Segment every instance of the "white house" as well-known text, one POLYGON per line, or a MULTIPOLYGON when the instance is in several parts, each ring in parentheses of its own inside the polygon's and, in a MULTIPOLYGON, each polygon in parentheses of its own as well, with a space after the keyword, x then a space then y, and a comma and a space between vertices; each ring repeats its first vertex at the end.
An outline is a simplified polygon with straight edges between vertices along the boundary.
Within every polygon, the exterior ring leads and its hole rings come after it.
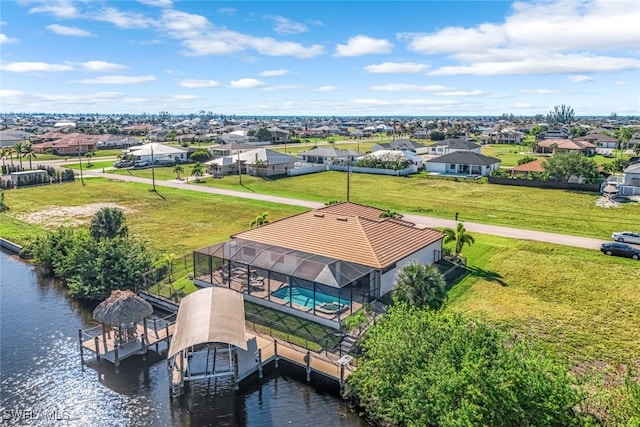
POLYGON ((147 143, 147 144, 132 147, 124 151, 126 155, 134 157, 135 160, 151 163, 155 162, 172 160, 178 162, 183 162, 187 160, 187 150, 158 143, 147 143))
POLYGON ((398 159, 405 160, 418 167, 418 168, 422 168, 424 160, 423 158, 418 156, 411 151, 407 150, 400 151, 394 150, 378 150, 365 155, 373 157, 380 158, 385 161, 395 160, 398 159))
POLYGON ((640 190, 640 162, 629 165, 624 171, 624 181, 623 185, 627 186, 636 187, 640 190))
POLYGON ((499 169, 500 165, 500 160, 495 158, 472 152, 464 151, 458 151, 438 157, 427 161, 426 166, 426 171, 436 174, 453 175, 467 175, 488 176, 494 170, 499 169))
POLYGON ((224 174, 233 173, 238 173, 238 163, 240 166, 240 172, 256 176, 265 176, 282 175, 286 174, 288 170, 294 168, 299 159, 276 151, 263 148, 259 148, 236 153, 235 155, 226 156, 214 159, 205 163, 208 167, 211 173, 220 173, 224 174))
POLYGON ((409 139, 397 139, 387 143, 382 143, 376 144, 372 146, 372 151, 387 150, 410 151, 417 154, 426 154, 429 148, 423 144, 413 141, 409 139))
POLYGON ((459 151, 465 151, 474 152, 480 154, 481 152, 481 146, 471 141, 466 140, 462 139, 447 139, 436 142, 427 147, 429 155, 435 155, 440 156, 454 152, 459 151))
POLYGON ((351 150, 341 150, 333 148, 325 147, 323 148, 315 148, 311 150, 299 153, 298 155, 304 162, 318 164, 329 164, 345 162, 349 159, 354 159, 357 157, 361 156, 361 153, 351 150))

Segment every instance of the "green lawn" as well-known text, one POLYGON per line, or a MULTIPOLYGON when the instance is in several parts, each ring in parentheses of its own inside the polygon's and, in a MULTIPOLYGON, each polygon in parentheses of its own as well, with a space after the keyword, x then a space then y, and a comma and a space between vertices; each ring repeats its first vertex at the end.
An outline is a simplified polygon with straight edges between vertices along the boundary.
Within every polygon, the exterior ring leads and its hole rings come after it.
MULTIPOLYGON (((142 169, 114 169, 107 172, 122 175, 129 175, 151 179, 153 173, 156 180, 174 180, 178 177, 174 171, 173 173, 173 166, 168 167, 159 167, 142 169)), ((182 178, 189 177, 191 173, 191 170, 194 164, 183 164, 184 171, 181 175, 182 178)))
POLYGON ((500 325, 508 325, 517 332, 539 339, 543 345, 573 364, 583 363, 596 364, 603 362, 610 364, 624 363, 634 359, 637 364, 640 351, 640 294, 638 287, 640 283, 640 262, 628 259, 604 256, 598 251, 533 242, 513 240, 483 235, 475 235, 477 243, 470 248, 465 246, 464 253, 474 274, 464 279, 450 291, 446 310, 459 312, 500 325))
MULTIPOLYGON (((104 168, 108 168, 112 167, 115 162, 114 160, 102 161, 94 161, 90 164, 83 158, 82 167, 83 170, 99 170, 104 168)), ((75 170, 80 170, 80 163, 70 163, 68 164, 64 164, 63 167, 75 170)))
MULTIPOLYGON (((595 205, 598 195, 594 193, 495 185, 430 177, 423 173, 405 177, 397 177, 362 174, 352 174, 350 182, 350 199, 354 202, 407 213, 413 213, 453 219, 457 211, 461 220, 601 238, 608 238, 612 229, 635 228, 640 221, 640 203, 629 203, 617 208, 602 208, 595 205)), ((247 176, 242 177, 243 187, 236 176, 228 176, 217 179, 206 179, 203 185, 264 194, 270 194, 323 202, 346 199, 346 173, 331 171, 301 176, 277 179, 265 179, 247 176)))
POLYGON ((497 144, 483 145, 481 151, 483 155, 498 158, 501 162, 501 167, 510 167, 517 166, 517 161, 525 157, 530 156, 538 158, 539 157, 531 154, 528 147, 523 145, 497 144))
MULTIPOLYGON (((247 229, 250 223, 259 214, 268 211, 273 221, 305 210, 300 208, 262 202, 159 187, 159 195, 151 191, 149 185, 112 181, 102 178, 91 178, 84 187, 78 182, 5 191, 5 201, 11 210, 0 214, 0 236, 23 244, 29 236, 53 226, 54 222, 46 219, 42 225, 30 224, 20 219, 22 215, 67 206, 80 206, 92 203, 111 202, 131 210, 126 215, 130 233, 142 235, 155 248, 181 255, 189 253, 193 250, 226 240, 233 234, 247 229)), ((86 222, 90 219, 90 215, 84 215, 80 218, 86 222)))

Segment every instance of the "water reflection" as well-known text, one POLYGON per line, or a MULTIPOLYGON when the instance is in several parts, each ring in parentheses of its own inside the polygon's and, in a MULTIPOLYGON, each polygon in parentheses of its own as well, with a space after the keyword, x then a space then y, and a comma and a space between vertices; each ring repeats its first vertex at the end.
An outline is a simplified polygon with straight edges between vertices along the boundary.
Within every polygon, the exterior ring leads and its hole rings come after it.
POLYGON ((56 411, 67 416, 58 425, 142 426, 196 426, 209 425, 232 426, 365 426, 364 422, 352 413, 336 395, 337 386, 314 379, 313 387, 303 383, 304 373, 283 363, 278 370, 266 368, 263 380, 252 379, 238 391, 234 391, 231 382, 220 380, 200 381, 187 388, 185 396, 171 400, 166 358, 166 344, 161 344, 158 351, 149 351, 143 363, 141 356, 123 360, 117 373, 113 365, 86 357, 86 367, 80 364, 78 330, 92 326, 91 309, 67 298, 64 289, 49 279, 38 278, 33 268, 0 251, 0 393, 3 425, 48 425, 46 421, 20 418, 28 410, 45 415, 56 411))

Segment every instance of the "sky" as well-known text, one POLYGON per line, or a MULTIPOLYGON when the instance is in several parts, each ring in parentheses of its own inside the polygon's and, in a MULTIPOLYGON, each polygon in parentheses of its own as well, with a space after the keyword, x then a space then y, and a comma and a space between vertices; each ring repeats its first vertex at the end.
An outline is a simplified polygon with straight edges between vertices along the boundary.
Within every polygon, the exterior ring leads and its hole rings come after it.
POLYGON ((640 115, 640 1, 634 0, 484 1, 203 1, 157 0, 120 1, 80 0, 0 0, 0 112, 182 114, 204 111, 220 114, 271 116, 478 116, 512 114, 520 117, 547 113, 558 104, 570 105, 578 116, 609 115, 640 115))

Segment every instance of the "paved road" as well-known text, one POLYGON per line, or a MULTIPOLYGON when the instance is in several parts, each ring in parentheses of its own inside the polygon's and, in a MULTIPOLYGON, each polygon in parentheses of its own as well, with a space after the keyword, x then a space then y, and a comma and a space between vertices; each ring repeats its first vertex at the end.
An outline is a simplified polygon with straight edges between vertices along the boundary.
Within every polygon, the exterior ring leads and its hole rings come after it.
MULTIPOLYGON (((470 222, 465 222, 465 227, 468 231, 504 237, 530 240, 564 245, 584 248, 599 249, 603 240, 568 235, 520 229, 470 222)), ((167 187, 227 196, 252 199, 295 206, 300 206, 312 209, 325 206, 321 203, 283 197, 202 186, 173 180, 171 181, 156 181, 156 187, 167 187)), ((456 221, 439 218, 408 214, 404 214, 404 219, 419 225, 430 227, 444 227, 455 228, 456 221)), ((122 181, 142 183, 152 185, 151 179, 144 178, 127 175, 111 174, 106 175, 99 171, 84 171, 85 176, 100 176, 122 181)))

